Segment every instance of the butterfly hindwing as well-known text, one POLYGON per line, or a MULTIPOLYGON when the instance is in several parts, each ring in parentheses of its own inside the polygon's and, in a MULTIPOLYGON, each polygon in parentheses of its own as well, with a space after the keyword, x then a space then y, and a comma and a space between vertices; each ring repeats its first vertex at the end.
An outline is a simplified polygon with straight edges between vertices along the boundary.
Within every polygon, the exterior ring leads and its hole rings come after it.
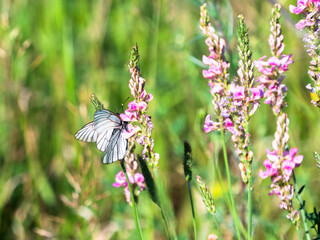
POLYGON ((122 159, 125 157, 127 150, 128 144, 127 140, 123 137, 121 133, 121 129, 114 129, 108 145, 105 152, 103 159, 103 163, 105 164, 109 164, 121 159, 122 159))
POLYGON ((114 129, 109 129, 107 130, 102 133, 98 134, 97 140, 96 141, 96 145, 98 149, 99 150, 103 152, 106 150, 107 146, 112 135, 114 129))

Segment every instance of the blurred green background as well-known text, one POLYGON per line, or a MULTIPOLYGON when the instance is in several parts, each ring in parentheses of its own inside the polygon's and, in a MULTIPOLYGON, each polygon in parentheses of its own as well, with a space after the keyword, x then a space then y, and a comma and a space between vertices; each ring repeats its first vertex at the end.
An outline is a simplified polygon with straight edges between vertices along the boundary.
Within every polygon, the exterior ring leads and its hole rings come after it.
MULTIPOLYGON (((211 112, 211 99, 206 82, 201 75, 202 66, 199 62, 203 54, 209 54, 198 26, 200 2, 195 0, 129 0, 125 1, 99 0, 64 1, 60 0, 1 0, 0 5, 1 20, 0 33, 0 232, 1 239, 137 239, 131 206, 125 202, 123 190, 112 187, 115 175, 121 168, 118 162, 108 166, 101 163, 102 153, 97 150, 94 144, 83 144, 73 138, 74 133, 93 118, 94 109, 89 100, 93 92, 109 110, 121 109, 121 105, 130 94, 128 83, 130 77, 127 67, 131 48, 138 42, 141 58, 141 72, 146 81, 146 89, 155 96, 148 109, 154 124, 155 151, 160 153, 160 175, 164 182, 175 212, 177 233, 180 239, 192 239, 192 218, 182 164, 184 139, 188 139, 193 149, 194 163, 194 175, 199 173, 211 188, 217 205, 217 215, 225 239, 231 239, 233 227, 214 168, 214 161, 223 169, 219 136, 203 134, 202 128, 206 114, 211 112)), ((289 3, 296 5, 296 1, 280 1, 284 5, 282 21, 286 47, 285 54, 293 54, 294 63, 290 67, 284 82, 288 87, 287 110, 290 120, 290 147, 299 147, 299 153, 304 155, 304 162, 296 172, 299 185, 307 184, 303 194, 308 210, 319 205, 319 172, 312 157, 312 151, 320 151, 320 130, 319 111, 309 103, 309 95, 304 86, 309 82, 307 71, 309 58, 305 51, 302 40, 303 32, 296 31, 294 24, 299 18, 287 12, 289 3)), ((265 156, 265 147, 271 148, 276 122, 269 106, 262 106, 253 118, 251 128, 254 153, 254 223, 255 238, 266 239, 296 239, 296 232, 278 206, 278 199, 268 196, 270 180, 261 181, 257 176, 265 156)), ((232 75, 236 72, 237 65, 236 38, 236 16, 243 13, 249 30, 250 41, 254 60, 270 53, 268 41, 272 1, 212 1, 209 9, 216 27, 228 41, 228 59, 231 63, 232 75)), ((163 223, 158 209, 149 198, 147 192, 140 194, 139 211, 145 239, 166 239, 163 223)), ((206 213, 195 183, 194 190, 199 239, 205 239, 211 233, 217 233, 211 217, 206 213)), ((234 191, 239 212, 243 212, 245 208, 243 201, 246 197, 231 143, 229 143, 230 162, 234 183, 234 191)))

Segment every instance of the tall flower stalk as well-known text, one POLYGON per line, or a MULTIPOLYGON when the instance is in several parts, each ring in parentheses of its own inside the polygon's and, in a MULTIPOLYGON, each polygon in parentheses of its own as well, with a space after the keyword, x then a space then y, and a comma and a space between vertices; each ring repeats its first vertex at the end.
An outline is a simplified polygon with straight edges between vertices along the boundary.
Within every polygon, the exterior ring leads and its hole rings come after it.
MULTIPOLYGON (((129 138, 134 135, 134 141, 144 147, 142 154, 143 159, 147 161, 150 167, 154 168, 158 168, 159 158, 159 154, 154 152, 154 141, 151 135, 153 127, 153 124, 151 120, 151 116, 147 115, 146 112, 149 103, 153 98, 151 93, 147 94, 146 90, 144 89, 145 83, 145 79, 141 78, 140 67, 138 66, 139 58, 138 46, 137 45, 132 48, 131 58, 128 66, 131 76, 129 83, 129 87, 134 100, 128 103, 128 109, 122 114, 120 116, 122 120, 128 122, 128 131, 123 135, 129 138)), ((129 145, 129 149, 132 149, 132 141, 129 145)))
MULTIPOLYGON (((230 99, 228 99, 227 95, 229 72, 230 64, 225 59, 225 41, 216 34, 214 29, 209 22, 209 18, 206 7, 206 4, 202 4, 200 11, 200 28, 203 34, 207 37, 205 42, 208 47, 210 54, 209 56, 203 56, 203 63, 209 66, 209 70, 203 70, 203 75, 209 82, 210 92, 212 96, 213 111, 219 122, 213 122, 210 115, 207 116, 205 121, 204 130, 207 133, 221 128, 221 136, 224 140, 224 133, 223 128, 229 124, 230 120, 228 117, 229 115, 228 105, 230 104, 230 99)), ((239 218, 237 214, 234 202, 234 199, 231 187, 231 180, 228 162, 226 154, 224 154, 224 157, 229 189, 229 196, 232 207, 231 211, 235 223, 235 227, 237 234, 237 238, 241 239, 239 228, 239 218)))
POLYGON ((127 167, 135 163, 135 144, 143 145, 142 158, 143 160, 148 163, 149 167, 153 170, 157 185, 157 189, 156 196, 152 196, 156 203, 159 205, 168 235, 175 239, 177 238, 174 228, 173 218, 171 212, 169 210, 169 204, 164 204, 165 199, 163 187, 158 175, 159 158, 160 158, 159 154, 154 151, 154 140, 152 137, 153 124, 150 117, 147 113, 148 105, 153 98, 151 93, 148 94, 144 87, 145 87, 145 80, 141 75, 140 68, 138 64, 140 57, 138 47, 136 44, 132 49, 130 60, 128 65, 131 76, 129 83, 129 87, 134 100, 128 103, 128 109, 122 114, 120 114, 121 119, 127 123, 127 130, 123 134, 124 137, 128 139, 128 145, 129 153, 127 156, 126 161, 127 167))
MULTIPOLYGON (((225 59, 224 50, 225 52, 225 41, 216 34, 214 28, 210 25, 208 16, 204 4, 201 9, 200 29, 207 37, 206 42, 210 53, 209 57, 203 56, 203 63, 209 66, 209 70, 203 70, 203 75, 209 82, 210 92, 212 96, 213 111, 218 121, 211 120, 211 115, 207 116, 205 121, 204 130, 206 133, 220 129, 223 143, 224 141, 224 130, 228 131, 232 134, 231 138, 234 144, 236 154, 238 155, 240 161, 239 166, 243 182, 247 184, 248 188, 248 239, 251 239, 252 225, 252 165, 253 153, 250 149, 250 144, 249 121, 259 106, 259 101, 263 96, 263 92, 261 86, 255 87, 254 70, 254 66, 251 59, 252 54, 249 47, 249 40, 247 31, 243 16, 238 16, 238 48, 240 59, 239 63, 238 76, 230 82, 229 77, 229 64, 225 59)), ((225 146, 224 147, 224 155, 229 187, 229 193, 233 209, 235 215, 235 209, 232 196, 230 174, 225 146)), ((234 215, 235 222, 237 220, 234 215)))
POLYGON ((273 150, 266 149, 267 153, 267 158, 263 163, 266 169, 265 171, 261 171, 259 175, 264 179, 270 177, 272 181, 270 195, 277 195, 281 201, 280 208, 288 212, 287 217, 296 227, 300 235, 299 226, 300 217, 298 211, 294 209, 293 202, 295 191, 294 185, 292 183, 293 170, 300 165, 303 159, 303 155, 297 155, 298 149, 294 148, 287 150, 287 146, 289 139, 288 127, 289 125, 289 117, 282 111, 286 105, 285 98, 287 91, 287 87, 283 84, 284 74, 288 69, 288 65, 292 63, 291 55, 284 55, 283 52, 285 46, 283 42, 283 36, 281 32, 280 17, 280 5, 276 3, 272 11, 272 18, 270 22, 270 29, 271 33, 269 39, 269 43, 272 55, 267 61, 264 62, 265 56, 254 63, 262 75, 257 79, 265 89, 265 104, 269 104, 273 111, 273 112, 277 119, 277 129, 275 133, 275 138, 272 144, 273 150))

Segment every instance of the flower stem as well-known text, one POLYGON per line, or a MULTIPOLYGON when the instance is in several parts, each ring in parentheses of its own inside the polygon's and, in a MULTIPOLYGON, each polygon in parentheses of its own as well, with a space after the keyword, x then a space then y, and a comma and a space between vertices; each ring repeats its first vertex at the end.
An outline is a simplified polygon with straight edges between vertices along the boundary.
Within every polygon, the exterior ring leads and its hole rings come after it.
POLYGON ((126 169, 124 163, 123 159, 121 162, 120 160, 121 166, 125 174, 127 183, 129 187, 131 198, 132 205, 134 216, 136 227, 137 230, 139 235, 139 239, 141 240, 143 239, 142 234, 142 233, 139 220, 137 209, 135 203, 135 201, 133 191, 130 183, 129 180, 126 169))
POLYGON ((191 185, 190 182, 192 181, 188 181, 188 189, 190 200, 191 207, 192 211, 193 219, 194 235, 194 239, 197 240, 197 235, 196 222, 194 208, 193 202, 191 189, 191 185))
POLYGON ((235 227, 237 234, 237 238, 240 240, 241 240, 241 237, 239 229, 239 218, 236 211, 234 201, 232 190, 231 180, 229 167, 226 148, 224 136, 224 132, 223 123, 220 119, 220 127, 222 144, 223 148, 223 152, 225 164, 226 171, 227 177, 228 182, 229 194, 230 199, 232 208, 231 211, 234 221, 235 227))
POLYGON ((249 177, 248 182, 248 235, 247 239, 250 240, 251 240, 252 232, 252 177, 249 177))
POLYGON ((217 239, 223 239, 223 238, 219 224, 219 223, 215 215, 212 215, 214 223, 216 226, 216 228, 218 232, 219 238, 217 239))
MULTIPOLYGON (((306 217, 304 208, 301 208, 300 213, 301 211, 302 220, 305 232, 306 238, 307 240, 311 240, 310 233, 309 234, 309 229, 308 225, 306 221, 306 217)), ((293 177, 295 190, 298 191, 299 187, 298 189, 298 183, 297 185, 295 174, 293 170, 293 177)), ((296 196, 300 204, 301 205, 302 205, 302 201, 300 195, 298 194, 296 194, 296 196)), ((299 235, 300 239, 302 239, 300 236, 301 235, 300 230, 299 232, 297 228, 297 230, 299 235)))
POLYGON ((163 220, 164 220, 167 233, 168 239, 171 239, 178 240, 178 238, 175 231, 175 224, 173 220, 173 215, 170 203, 167 200, 163 185, 162 184, 161 180, 158 173, 157 168, 153 168, 153 171, 158 191, 157 194, 158 194, 158 198, 160 210, 162 215, 163 220), (165 208, 163 207, 166 206, 165 208))
MULTIPOLYGON (((252 164, 250 163, 248 167, 251 168, 246 171, 250 172, 250 173, 248 177, 248 186, 247 184, 248 190, 248 227, 248 235, 247 239, 250 240, 252 239, 252 193, 253 189, 252 172, 252 164)), ((249 118, 247 115, 246 126, 246 132, 249 133, 249 118)), ((250 144, 248 147, 248 153, 250 150, 250 144)), ((252 159, 251 160, 252 162, 252 159)))

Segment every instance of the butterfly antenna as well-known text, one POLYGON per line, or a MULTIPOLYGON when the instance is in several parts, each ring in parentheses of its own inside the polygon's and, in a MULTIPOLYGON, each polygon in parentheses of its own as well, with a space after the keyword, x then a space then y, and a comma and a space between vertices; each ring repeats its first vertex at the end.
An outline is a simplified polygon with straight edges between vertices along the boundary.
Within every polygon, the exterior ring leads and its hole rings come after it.
POLYGON ((122 113, 123 111, 123 107, 125 103, 126 103, 129 98, 128 96, 127 98, 122 104, 122 113))

